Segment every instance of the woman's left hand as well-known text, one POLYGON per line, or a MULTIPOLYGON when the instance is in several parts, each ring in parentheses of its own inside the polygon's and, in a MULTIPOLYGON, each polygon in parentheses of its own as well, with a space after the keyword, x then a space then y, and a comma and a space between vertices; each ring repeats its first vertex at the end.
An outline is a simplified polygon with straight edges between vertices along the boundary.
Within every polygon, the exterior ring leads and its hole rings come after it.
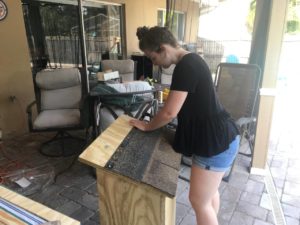
POLYGON ((147 122, 135 119, 133 119, 129 121, 129 124, 139 129, 139 130, 146 131, 148 130, 148 124, 147 122))

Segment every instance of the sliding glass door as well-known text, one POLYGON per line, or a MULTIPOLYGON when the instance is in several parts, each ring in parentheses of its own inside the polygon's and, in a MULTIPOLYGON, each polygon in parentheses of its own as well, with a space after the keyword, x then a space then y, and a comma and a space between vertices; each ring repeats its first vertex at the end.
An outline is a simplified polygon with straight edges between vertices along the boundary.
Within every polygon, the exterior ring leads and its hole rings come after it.
POLYGON ((84 1, 83 4, 83 13, 84 23, 85 37, 87 53, 87 63, 90 64, 95 62, 99 62, 103 59, 119 59, 124 57, 124 48, 123 41, 124 37, 122 23, 122 9, 120 5, 108 5, 97 3, 84 1))
POLYGON ((125 58, 124 43, 125 38, 124 25, 123 6, 118 4, 113 4, 94 1, 88 1, 82 0, 82 9, 85 39, 86 55, 81 53, 81 31, 79 9, 77 0, 48 0, 44 1, 38 0, 22 0, 25 24, 33 71, 37 71, 44 68, 81 67, 83 61, 82 57, 86 57, 87 64, 99 63, 103 59, 110 59, 125 58))
POLYGON ((58 2, 46 2, 27 0, 23 0, 23 6, 24 18, 28 42, 32 60, 32 66, 36 71, 47 67, 56 68, 74 66, 78 67, 81 63, 80 37, 78 32, 73 32, 72 28, 79 25, 78 5, 74 2, 66 1, 70 4, 62 4, 58 2))

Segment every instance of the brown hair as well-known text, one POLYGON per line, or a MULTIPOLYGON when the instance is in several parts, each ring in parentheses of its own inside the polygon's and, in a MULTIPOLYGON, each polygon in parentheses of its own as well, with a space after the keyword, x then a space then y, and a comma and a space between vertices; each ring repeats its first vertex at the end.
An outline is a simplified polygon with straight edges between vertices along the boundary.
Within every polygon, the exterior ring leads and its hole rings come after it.
POLYGON ((145 26, 137 28, 136 34, 139 40, 139 47, 142 51, 147 50, 158 52, 162 49, 160 49, 161 44, 168 44, 172 46, 173 47, 177 47, 178 45, 176 38, 173 35, 166 27, 161 27, 155 26, 150 28, 145 26))

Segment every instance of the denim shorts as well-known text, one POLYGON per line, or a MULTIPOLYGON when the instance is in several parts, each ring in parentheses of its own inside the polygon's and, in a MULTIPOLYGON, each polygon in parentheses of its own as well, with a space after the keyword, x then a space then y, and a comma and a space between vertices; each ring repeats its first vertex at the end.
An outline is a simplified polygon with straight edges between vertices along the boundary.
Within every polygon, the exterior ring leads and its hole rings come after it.
POLYGON ((226 172, 231 166, 237 154, 239 148, 240 136, 238 135, 230 144, 228 149, 221 153, 217 155, 210 157, 203 157, 195 155, 193 155, 192 159, 193 165, 195 165, 204 169, 205 169, 217 172, 226 172))

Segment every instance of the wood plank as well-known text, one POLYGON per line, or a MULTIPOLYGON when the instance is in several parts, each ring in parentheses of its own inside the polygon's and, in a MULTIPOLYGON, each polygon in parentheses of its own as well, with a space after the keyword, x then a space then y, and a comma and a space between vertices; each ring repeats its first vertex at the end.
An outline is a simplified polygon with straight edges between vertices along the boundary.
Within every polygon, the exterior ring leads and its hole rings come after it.
POLYGON ((108 160, 109 160, 123 140, 133 127, 129 125, 130 116, 122 115, 113 123, 87 147, 87 149, 79 156, 79 160, 95 168, 100 168, 105 166, 108 160))
POLYGON ((165 200, 165 225, 175 225, 176 223, 176 197, 172 198, 166 197, 165 200))
POLYGON ((12 191, 2 186, 0 186, 0 196, 4 199, 28 211, 35 214, 40 217, 49 221, 53 221, 57 220, 61 221, 61 225, 80 225, 80 222, 69 217, 65 215, 47 207, 30 199, 12 191))

